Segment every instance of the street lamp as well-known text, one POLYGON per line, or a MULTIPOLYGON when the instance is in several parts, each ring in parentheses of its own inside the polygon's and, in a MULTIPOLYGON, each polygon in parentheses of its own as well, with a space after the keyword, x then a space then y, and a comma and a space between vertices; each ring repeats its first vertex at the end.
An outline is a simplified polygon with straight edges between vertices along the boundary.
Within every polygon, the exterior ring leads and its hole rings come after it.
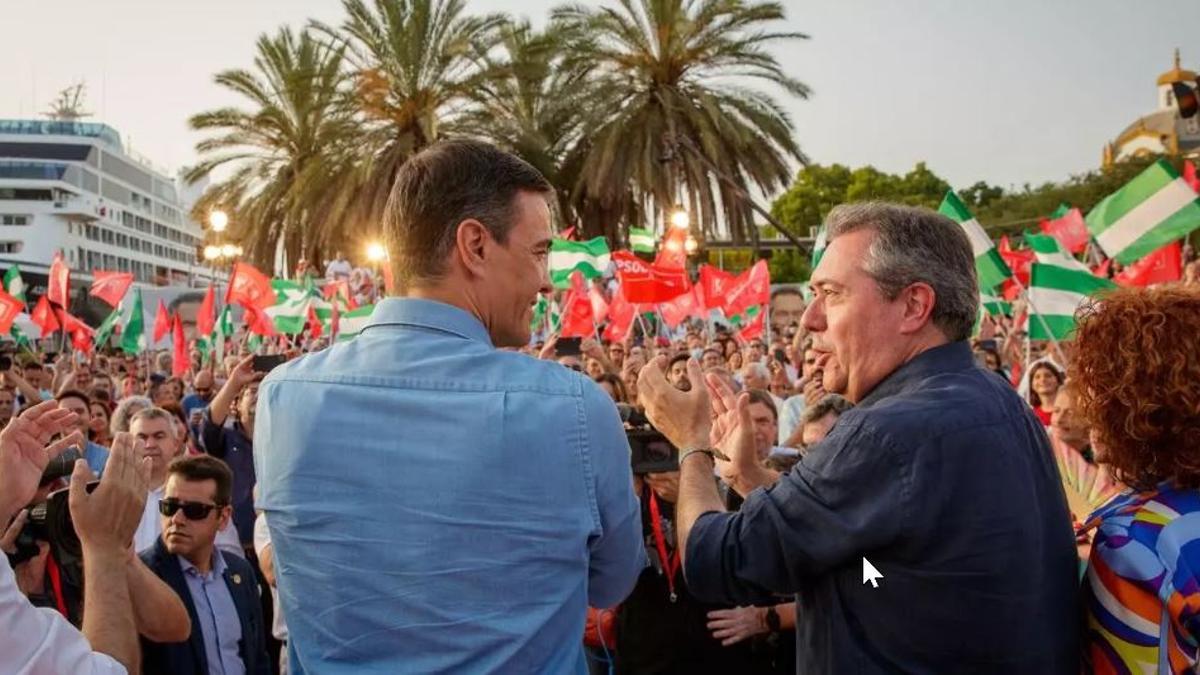
POLYGON ((374 264, 383 261, 387 256, 387 252, 383 245, 377 242, 370 242, 366 249, 366 254, 368 261, 374 264))
POLYGON ((672 213, 670 217, 670 222, 673 227, 683 229, 689 228, 690 220, 688 212, 678 205, 672 213))
POLYGON ((217 233, 221 233, 227 228, 228 222, 228 216, 223 210, 213 210, 209 216, 209 223, 212 230, 217 233))
POLYGON ((688 256, 694 256, 698 248, 698 242, 694 237, 689 235, 685 242, 685 251, 688 256))
POLYGON ((206 261, 215 261, 219 256, 220 258, 222 252, 220 247, 213 245, 204 246, 204 257, 206 261))

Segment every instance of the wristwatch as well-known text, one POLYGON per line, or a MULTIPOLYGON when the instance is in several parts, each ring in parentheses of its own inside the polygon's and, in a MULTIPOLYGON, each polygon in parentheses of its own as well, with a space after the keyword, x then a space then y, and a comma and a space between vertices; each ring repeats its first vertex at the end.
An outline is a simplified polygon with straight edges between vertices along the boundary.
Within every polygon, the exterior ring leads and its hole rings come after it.
POLYGON ((767 608, 765 619, 767 626, 771 632, 777 632, 782 629, 780 617, 774 606, 772 606, 767 608))

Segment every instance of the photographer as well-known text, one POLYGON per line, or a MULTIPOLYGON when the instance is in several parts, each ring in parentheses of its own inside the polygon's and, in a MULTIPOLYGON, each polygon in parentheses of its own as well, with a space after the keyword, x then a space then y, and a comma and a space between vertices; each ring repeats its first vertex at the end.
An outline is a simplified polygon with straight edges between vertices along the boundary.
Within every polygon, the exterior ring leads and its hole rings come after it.
MULTIPOLYGON (((81 633, 53 610, 37 609, 19 592, 7 559, 0 569, 0 653, 11 672, 54 673, 136 673, 139 669, 139 653, 133 607, 126 572, 127 549, 145 500, 148 466, 130 443, 113 447, 106 473, 94 491, 86 491, 90 474, 84 462, 76 461, 69 500, 70 511, 87 563, 85 567, 85 601, 88 608, 81 633)), ((69 447, 83 443, 75 414, 47 401, 22 413, 0 432, 0 522, 8 523, 13 515, 33 498, 47 464, 69 447), (47 446, 49 438, 65 435, 47 446)))

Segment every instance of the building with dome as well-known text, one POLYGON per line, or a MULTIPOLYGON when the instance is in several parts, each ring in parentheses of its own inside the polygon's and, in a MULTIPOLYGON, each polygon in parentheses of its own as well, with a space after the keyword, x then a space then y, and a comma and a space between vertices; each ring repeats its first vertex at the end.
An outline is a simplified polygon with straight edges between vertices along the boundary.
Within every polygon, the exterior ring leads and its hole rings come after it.
POLYGON ((1193 87, 1197 87, 1197 72, 1181 68, 1180 54, 1177 48, 1174 55, 1174 67, 1157 77, 1157 107, 1155 111, 1141 117, 1127 127, 1112 141, 1105 145, 1103 153, 1103 164, 1108 166, 1115 162, 1134 157, 1159 154, 1180 155, 1191 158, 1200 158, 1200 114, 1186 120, 1179 115, 1172 84, 1176 82, 1186 83, 1193 87))

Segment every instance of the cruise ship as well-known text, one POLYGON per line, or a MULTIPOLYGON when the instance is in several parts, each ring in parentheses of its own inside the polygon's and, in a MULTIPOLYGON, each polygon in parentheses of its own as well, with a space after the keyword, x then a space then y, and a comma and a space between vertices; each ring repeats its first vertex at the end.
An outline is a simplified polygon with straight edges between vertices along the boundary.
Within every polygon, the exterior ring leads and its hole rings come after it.
POLYGON ((205 233, 190 219, 184 184, 130 155, 116 130, 104 124, 68 119, 0 119, 0 271, 17 264, 29 289, 39 296, 55 254, 61 251, 72 270, 73 287, 90 283, 92 270, 131 272, 138 287, 189 287, 209 283, 210 271, 196 256, 205 233))

